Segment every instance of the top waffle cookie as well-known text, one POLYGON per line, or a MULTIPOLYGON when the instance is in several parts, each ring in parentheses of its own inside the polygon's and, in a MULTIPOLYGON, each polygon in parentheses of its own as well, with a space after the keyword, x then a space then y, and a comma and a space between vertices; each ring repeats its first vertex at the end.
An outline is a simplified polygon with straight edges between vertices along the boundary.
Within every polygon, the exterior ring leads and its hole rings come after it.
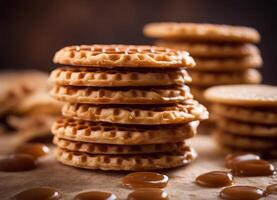
POLYGON ((258 32, 254 29, 249 27, 237 26, 224 25, 206 24, 182 23, 166 22, 168 23, 153 23, 147 24, 144 28, 144 34, 149 37, 169 39, 181 39, 202 41, 231 42, 243 42, 258 43, 260 40, 260 36, 258 32))
POLYGON ((79 46, 71 46, 63 48, 56 53, 53 59, 54 63, 60 64, 80 66, 101 67, 164 67, 168 68, 187 67, 193 67, 195 63, 192 57, 190 57, 188 53, 184 51, 179 51, 161 47, 147 46, 125 45, 83 45, 79 46))

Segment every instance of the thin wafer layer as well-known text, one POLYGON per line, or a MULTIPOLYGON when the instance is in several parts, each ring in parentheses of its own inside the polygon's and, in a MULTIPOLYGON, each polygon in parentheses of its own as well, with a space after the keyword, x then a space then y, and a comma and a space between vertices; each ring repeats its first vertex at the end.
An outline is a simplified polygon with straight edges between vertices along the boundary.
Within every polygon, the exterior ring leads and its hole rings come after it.
POLYGON ((92 154, 106 154, 113 155, 113 154, 117 155, 122 154, 122 155, 127 154, 125 155, 134 154, 148 154, 155 153, 168 152, 177 151, 181 149, 184 145, 184 143, 183 142, 175 143, 157 144, 139 145, 124 145, 102 144, 92 143, 82 142, 72 141, 60 138, 59 138, 55 136, 53 140, 53 143, 57 145, 59 147, 66 150, 70 151, 74 151, 87 153, 92 154))
POLYGON ((162 169, 174 168, 188 164, 196 158, 196 154, 194 150, 188 147, 184 147, 182 151, 178 152, 174 152, 166 154, 161 153, 156 154, 136 155, 130 155, 126 156, 120 155, 95 155, 84 153, 69 151, 59 148, 57 148, 55 153, 57 160, 64 164, 75 167, 89 169, 114 170, 139 171, 152 171, 162 169))
POLYGON ((243 57, 256 54, 260 54, 259 50, 255 45, 247 43, 221 43, 223 44, 215 43, 205 43, 193 42, 175 41, 171 41, 161 40, 156 42, 155 41, 155 45, 179 50, 183 50, 187 51, 194 57, 215 58, 226 58, 239 57, 243 57))
POLYGON ((205 107, 195 101, 187 101, 183 104, 163 105, 148 106, 144 105, 138 106, 138 105, 131 107, 132 106, 127 107, 109 106, 97 106, 89 104, 79 104, 67 103, 63 106, 62 111, 63 116, 70 117, 77 119, 99 122, 104 122, 124 124, 173 124, 186 123, 197 120, 203 120, 208 118, 208 113, 205 107))
POLYGON ((227 132, 218 130, 218 131, 215 132, 214 135, 216 139, 221 145, 230 147, 235 148, 249 149, 249 150, 253 149, 254 150, 264 151, 267 150, 276 149, 277 145, 276 139, 267 138, 253 137, 248 137, 235 135, 227 132))
POLYGON ((239 58, 195 58, 195 59, 197 70, 206 71, 233 71, 246 69, 253 68, 260 68, 263 62, 261 56, 258 54, 253 54, 255 55, 250 55, 245 57, 239 58))
POLYGON ((218 104, 214 104, 212 107, 212 112, 218 115, 232 119, 248 122, 253 122, 263 124, 277 124, 277 109, 271 108, 251 108, 235 106, 231 106, 218 104))
POLYGON ((61 86, 54 86, 50 93, 52 97, 56 98, 57 100, 74 103, 97 104, 164 104, 181 103, 185 100, 192 99, 192 95, 190 94, 189 87, 185 86, 181 87, 159 88, 119 88, 111 89, 101 88, 83 87, 61 86))
POLYGON ((220 129, 234 134, 235 135, 249 136, 264 137, 271 137, 269 138, 276 137, 277 140, 277 125, 264 125, 252 123, 240 122, 236 120, 233 120, 222 117, 216 116, 217 125, 220 129))
POLYGON ((203 86, 224 85, 229 84, 256 84, 260 83, 262 79, 261 75, 257 70, 253 69, 246 69, 246 70, 230 72, 204 72, 193 70, 189 71, 192 78, 192 82, 190 84, 204 87, 203 86))
POLYGON ((146 36, 151 37, 157 38, 178 39, 183 39, 195 41, 204 41, 225 42, 239 42, 244 43, 242 42, 258 43, 260 39, 259 33, 253 28, 240 26, 222 25, 219 24, 191 23, 163 22, 158 23, 150 23, 145 26, 143 31, 146 36))
POLYGON ((170 70, 162 69, 164 70, 144 69, 146 70, 138 69, 133 70, 129 69, 122 70, 124 69, 116 70, 118 69, 91 69, 67 67, 62 68, 58 68, 53 71, 52 72, 49 79, 52 83, 59 85, 83 86, 104 87, 111 87, 134 86, 158 86, 179 85, 183 85, 183 84, 191 81, 191 77, 190 77, 185 69, 174 69, 170 70))
POLYGON ((150 46, 128 45, 82 45, 80 46, 71 46, 63 48, 56 53, 53 59, 54 63, 68 65, 80 66, 109 68, 110 67, 152 67, 165 68, 188 67, 193 67, 195 63, 192 57, 190 57, 188 53, 184 51, 179 51, 161 47, 150 46))
POLYGON ((106 144, 129 145, 155 144, 170 143, 174 143, 181 142, 186 139, 193 137, 196 133, 199 122, 197 121, 192 122, 185 124, 180 125, 154 126, 149 126, 119 125, 103 123, 99 123, 84 121, 77 120, 68 118, 59 118, 53 125, 51 130, 53 134, 60 138, 63 138, 68 140, 95 143, 106 144))

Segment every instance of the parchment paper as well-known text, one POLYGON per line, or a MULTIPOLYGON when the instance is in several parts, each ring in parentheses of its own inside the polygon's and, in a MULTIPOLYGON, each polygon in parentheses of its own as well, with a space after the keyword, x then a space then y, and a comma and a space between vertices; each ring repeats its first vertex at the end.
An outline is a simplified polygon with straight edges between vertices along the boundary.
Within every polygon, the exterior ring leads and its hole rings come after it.
MULTIPOLYGON (((17 193, 28 188, 43 186, 48 186, 56 188, 62 193, 64 200, 72 199, 79 192, 91 190, 100 190, 115 193, 120 200, 126 199, 127 195, 133 190, 122 188, 120 185, 121 178, 127 173, 119 172, 110 172, 83 170, 65 166, 57 162, 52 155, 46 157, 41 159, 39 168, 35 170, 24 172, 11 172, 13 173, 0 172, 0 199, 5 200, 17 193)), ((219 199, 218 195, 221 189, 212 189, 200 187, 194 184, 195 178, 202 173, 214 170, 224 169, 224 157, 221 152, 217 149, 216 145, 212 139, 208 136, 199 135, 189 141, 192 146, 195 147, 199 154, 198 158, 188 166, 172 170, 160 171, 169 176, 170 180, 168 185, 164 190, 168 192, 170 196, 170 199, 179 200, 196 200, 219 199)), ((244 184, 257 186, 263 188, 267 185, 277 183, 277 175, 268 177, 235 178, 235 184, 244 184)), ((277 199, 277 195, 276 196, 268 197, 265 199, 277 199)), ((277 166, 277 160, 273 161, 276 168, 277 166)))

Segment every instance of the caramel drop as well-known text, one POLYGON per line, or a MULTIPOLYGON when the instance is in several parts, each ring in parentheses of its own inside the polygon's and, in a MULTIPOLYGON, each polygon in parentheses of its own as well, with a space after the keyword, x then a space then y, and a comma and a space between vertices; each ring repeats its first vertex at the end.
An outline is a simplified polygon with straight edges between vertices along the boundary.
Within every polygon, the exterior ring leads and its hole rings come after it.
POLYGON ((240 176, 266 176, 275 174, 275 169, 273 165, 267 161, 265 160, 244 160, 246 161, 242 161, 234 162, 231 166, 231 170, 233 175, 240 176))
POLYGON ((233 186, 225 188, 220 192, 220 196, 222 199, 229 200, 256 200, 261 198, 265 196, 264 194, 265 194, 263 190, 257 187, 251 186, 233 186))
POLYGON ((27 190, 25 190, 19 193, 12 198, 14 200, 59 200, 61 199, 61 195, 56 189, 48 187, 40 187, 36 188, 32 188, 27 190))
POLYGON ((205 173, 201 175, 196 178, 196 184, 197 184, 204 187, 214 187, 214 188, 227 186, 231 185, 233 181, 233 177, 231 173, 223 171, 210 171, 212 172, 205 173))
POLYGON ((45 144, 39 143, 28 143, 20 146, 15 150, 15 153, 22 154, 28 154, 34 156, 36 158, 38 158, 47 155, 49 153, 49 149, 45 144))
POLYGON ((114 194, 106 192, 98 191, 88 191, 90 192, 85 192, 77 194, 74 198, 74 200, 93 200, 91 199, 96 200, 116 200, 117 198, 114 194))
POLYGON ((134 191, 128 195, 127 200, 169 200, 169 198, 168 193, 160 189, 156 188, 142 188, 134 191))
POLYGON ((0 171, 13 172, 20 171, 24 171, 31 170, 37 168, 38 164, 36 159, 32 156, 27 154, 14 154, 7 157, 0 159, 0 171))
POLYGON ((225 165, 227 168, 231 168, 231 165, 236 162, 250 160, 259 160, 261 159, 259 155, 251 153, 231 153, 233 154, 228 154, 225 158, 225 165))
POLYGON ((273 184, 266 187, 266 194, 268 195, 272 194, 277 195, 277 184, 273 184))
POLYGON ((148 187, 155 188, 161 188, 166 187, 166 186, 168 182, 168 177, 165 175, 153 172, 134 172, 136 173, 131 173, 126 176, 122 179, 122 185, 131 188, 144 188, 148 187))

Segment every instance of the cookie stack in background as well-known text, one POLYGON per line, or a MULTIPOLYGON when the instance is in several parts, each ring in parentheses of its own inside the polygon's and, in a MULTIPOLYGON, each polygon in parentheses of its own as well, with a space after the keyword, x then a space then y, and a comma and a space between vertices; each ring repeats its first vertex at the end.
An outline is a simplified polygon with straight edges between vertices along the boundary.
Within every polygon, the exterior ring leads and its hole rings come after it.
POLYGON ((115 170, 132 170, 136 171, 147 170, 154 170, 181 166, 190 162, 196 157, 195 152, 189 147, 183 141, 195 135, 199 120, 206 119, 208 115, 207 109, 193 99, 189 89, 185 83, 191 80, 184 67, 192 68, 195 64, 193 60, 186 52, 151 46, 109 45, 83 45, 63 48, 55 54, 54 63, 64 65, 51 73, 50 80, 55 85, 51 92, 53 97, 64 102, 62 113, 64 117, 56 121, 52 128, 54 142, 57 146, 56 157, 61 163, 72 166, 90 169, 115 170))
POLYGON ((161 39, 155 42, 155 45, 162 46, 175 49, 188 51, 195 60, 196 64, 196 68, 188 69, 193 81, 190 84, 191 91, 195 98, 208 107, 208 103, 202 94, 208 87, 217 85, 238 84, 255 84, 260 83, 262 78, 260 73, 255 69, 262 65, 262 59, 259 50, 254 44, 258 43, 260 39, 259 33, 253 28, 236 26, 207 24, 181 23, 172 23, 150 23, 144 27, 144 32, 145 36, 161 39))
POLYGON ((217 127, 214 134, 219 144, 227 149, 235 151, 241 151, 261 153, 264 155, 277 156, 277 87, 265 85, 233 85, 231 86, 216 86, 208 89, 205 93, 205 97, 212 103, 211 112, 214 114, 217 127))

